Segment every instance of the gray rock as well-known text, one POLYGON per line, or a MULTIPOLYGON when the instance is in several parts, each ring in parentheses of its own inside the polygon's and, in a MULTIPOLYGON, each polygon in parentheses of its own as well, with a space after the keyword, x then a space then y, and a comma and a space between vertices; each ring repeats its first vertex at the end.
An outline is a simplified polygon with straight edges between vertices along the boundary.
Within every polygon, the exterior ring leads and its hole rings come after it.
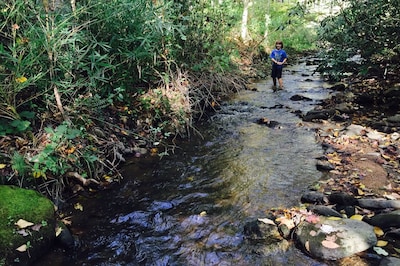
POLYGON ((354 255, 359 252, 365 251, 376 244, 377 240, 373 227, 364 222, 356 220, 348 219, 330 220, 327 218, 321 216, 319 223, 309 223, 305 221, 299 225, 296 234, 298 243, 309 253, 314 257, 327 260, 336 260, 354 255))
POLYGON ((322 171, 330 171, 335 169, 335 166, 328 161, 320 160, 318 160, 316 164, 316 166, 317 170, 322 171))
POLYGON ((307 207, 307 210, 314 212, 316 214, 322 215, 328 217, 332 216, 333 217, 337 217, 342 218, 342 215, 338 212, 335 210, 334 210, 327 206, 321 205, 315 205, 307 207))
POLYGON ((357 200, 351 195, 346 193, 340 192, 337 192, 330 194, 328 197, 329 202, 333 204, 337 204, 343 206, 352 206, 356 204, 357 202, 357 200))
POLYGON ((301 202, 304 203, 327 203, 328 201, 327 197, 322 193, 314 191, 311 191, 304 193, 301 198, 301 202))
POLYGON ((325 110, 312 110, 306 113, 302 118, 305 121, 309 121, 321 119, 324 120, 328 119, 335 114, 336 109, 327 109, 325 110))
POLYGON ((345 131, 345 135, 350 136, 359 136, 363 135, 363 134, 366 129, 366 128, 360 125, 359 125, 352 124, 348 126, 345 131))
POLYGON ((399 124, 400 122, 400 114, 397 114, 393 116, 387 118, 387 121, 390 122, 397 124, 399 124))
POLYGON ((382 259, 379 265, 380 266, 396 266, 400 265, 400 260, 399 258, 391 257, 386 257, 382 259))
POLYGON ((354 111, 352 105, 349 103, 342 103, 338 104, 335 108, 337 108, 335 109, 342 113, 348 113, 346 114, 353 113, 354 111))
POLYGON ((358 199, 358 205, 363 208, 372 209, 385 209, 387 208, 400 209, 400 200, 396 200, 376 199, 358 199))
POLYGON ((263 222, 263 219, 257 219, 257 220, 247 223, 244 227, 244 234, 247 239, 250 240, 257 242, 261 242, 267 244, 275 244, 275 243, 283 240, 283 238, 279 232, 276 224, 263 222))
POLYGON ((382 141, 384 137, 384 135, 382 133, 375 130, 373 131, 371 131, 366 134, 368 138, 375 140, 382 141))
POLYGON ((366 218, 363 220, 371 225, 376 226, 377 226, 383 229, 384 230, 392 227, 399 228, 400 226, 400 210, 397 210, 392 212, 386 213, 382 213, 374 216, 370 218, 366 218))

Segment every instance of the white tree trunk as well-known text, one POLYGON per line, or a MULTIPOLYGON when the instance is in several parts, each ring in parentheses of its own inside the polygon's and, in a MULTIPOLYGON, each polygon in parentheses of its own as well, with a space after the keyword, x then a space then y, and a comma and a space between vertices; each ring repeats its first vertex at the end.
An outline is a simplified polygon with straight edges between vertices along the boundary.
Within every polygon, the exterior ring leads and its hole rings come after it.
POLYGON ((248 39, 248 28, 247 26, 248 22, 249 8, 252 4, 251 0, 243 0, 244 7, 243 10, 241 28, 241 38, 245 43, 248 39))

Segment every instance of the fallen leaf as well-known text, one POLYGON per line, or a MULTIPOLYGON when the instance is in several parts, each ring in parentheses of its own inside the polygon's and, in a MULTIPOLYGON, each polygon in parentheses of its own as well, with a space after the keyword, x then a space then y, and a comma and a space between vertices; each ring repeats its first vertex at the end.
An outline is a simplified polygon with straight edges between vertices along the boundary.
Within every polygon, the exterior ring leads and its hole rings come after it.
POLYGON ((20 230, 18 230, 17 233, 23 236, 28 236, 29 234, 26 230, 22 229, 20 230))
POLYGON ((390 200, 396 200, 400 199, 400 195, 396 193, 386 194, 386 193, 382 196, 390 200))
POLYGON ((341 246, 339 246, 339 245, 332 241, 324 240, 321 242, 324 247, 331 249, 335 249, 341 246))
POLYGON ((328 234, 332 233, 333 232, 334 232, 338 230, 333 227, 334 226, 323 224, 320 229, 323 233, 328 234))
POLYGON ((384 235, 384 233, 382 229, 376 226, 374 226, 374 232, 377 237, 380 237, 384 235))
POLYGON ((363 217, 363 216, 359 214, 354 214, 356 215, 353 215, 349 218, 355 220, 362 221, 363 217))
POLYGON ((29 247, 25 244, 24 244, 19 247, 15 249, 20 252, 25 252, 28 248, 29 247))
POLYGON ((59 235, 60 235, 63 229, 61 227, 57 227, 56 230, 55 234, 57 238, 59 235))
POLYGON ((389 254, 389 253, 380 247, 373 247, 373 250, 379 255, 388 256, 389 254))
POLYGON ((277 222, 280 222, 279 226, 284 225, 286 225, 289 230, 295 227, 295 225, 292 219, 289 219, 283 216, 276 219, 277 222))
POLYGON ((74 209, 78 210, 83 211, 83 207, 80 203, 76 203, 74 206, 74 209))
POLYGON ((266 224, 276 225, 271 219, 265 218, 258 218, 258 221, 262 222, 266 224))
POLYGON ((202 217, 206 216, 207 215, 206 211, 202 211, 199 215, 202 217))
POLYGON ((34 223, 26 221, 27 220, 20 219, 14 224, 16 225, 21 229, 27 228, 28 227, 34 225, 34 223))
POLYGON ((305 220, 310 223, 316 224, 317 223, 320 221, 319 216, 313 214, 311 215, 306 216, 305 220))
POLYGON ((37 224, 33 226, 32 227, 31 229, 35 231, 39 231, 41 229, 42 225, 43 224, 37 224))
POLYGON ((376 246, 379 247, 383 247, 387 246, 388 242, 389 241, 379 240, 378 239, 376 246))
POLYGON ((7 165, 5 164, 0 164, 0 169, 4 169, 7 165))
POLYGON ((343 218, 332 216, 326 218, 329 220, 340 220, 343 218))
POLYGON ((309 241, 306 241, 305 246, 305 248, 309 253, 310 251, 309 241))

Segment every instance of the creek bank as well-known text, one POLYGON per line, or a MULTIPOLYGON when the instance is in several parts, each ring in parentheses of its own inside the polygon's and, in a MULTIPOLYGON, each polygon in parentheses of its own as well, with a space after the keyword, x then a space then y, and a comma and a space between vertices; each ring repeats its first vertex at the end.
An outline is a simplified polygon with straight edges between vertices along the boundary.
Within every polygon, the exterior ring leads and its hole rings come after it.
POLYGON ((55 230, 56 224, 54 206, 52 202, 35 191, 11 186, 0 185, 0 265, 28 265, 40 257, 50 249, 56 238, 56 234, 55 230))

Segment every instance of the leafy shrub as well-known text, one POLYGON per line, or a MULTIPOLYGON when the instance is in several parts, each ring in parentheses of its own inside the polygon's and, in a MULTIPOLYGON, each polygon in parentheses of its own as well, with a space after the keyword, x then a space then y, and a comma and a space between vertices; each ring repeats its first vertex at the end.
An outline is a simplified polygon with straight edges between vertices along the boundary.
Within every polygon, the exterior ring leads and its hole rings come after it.
POLYGON ((400 25, 399 17, 400 11, 398 7, 400 4, 399 0, 390 1, 386 0, 360 1, 353 0, 349 0, 348 6, 344 7, 338 15, 328 17, 322 21, 319 33, 321 48, 324 50, 322 54, 324 60, 320 67, 320 71, 325 71, 327 75, 333 78, 340 78, 346 72, 360 71, 365 74, 370 67, 384 63, 387 63, 398 57, 400 50, 400 36, 398 32, 400 25))

